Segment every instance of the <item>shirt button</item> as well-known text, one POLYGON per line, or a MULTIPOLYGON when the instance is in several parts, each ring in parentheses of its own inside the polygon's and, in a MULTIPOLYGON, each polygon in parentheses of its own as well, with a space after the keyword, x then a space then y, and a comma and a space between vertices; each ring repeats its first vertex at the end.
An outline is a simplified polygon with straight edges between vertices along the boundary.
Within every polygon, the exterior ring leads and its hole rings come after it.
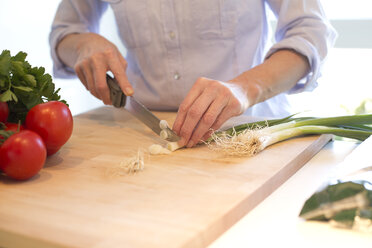
POLYGON ((174 75, 174 79, 177 80, 179 80, 181 76, 180 75, 177 71, 174 75))
POLYGON ((174 31, 170 31, 169 33, 169 37, 172 39, 174 39, 176 35, 174 31))

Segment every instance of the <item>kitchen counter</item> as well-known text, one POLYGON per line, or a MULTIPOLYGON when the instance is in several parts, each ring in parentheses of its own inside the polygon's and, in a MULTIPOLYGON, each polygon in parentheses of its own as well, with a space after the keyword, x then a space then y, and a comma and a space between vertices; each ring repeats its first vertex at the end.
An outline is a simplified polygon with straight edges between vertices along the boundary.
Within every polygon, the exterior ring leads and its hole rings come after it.
POLYGON ((299 218, 298 215, 306 199, 314 193, 329 178, 335 174, 339 165, 357 146, 355 143, 346 141, 332 141, 326 145, 323 149, 295 174, 281 186, 209 246, 209 248, 240 247, 275 247, 282 245, 286 245, 286 247, 335 247, 340 248, 345 247, 372 247, 372 234, 359 233, 355 231, 331 227, 328 223, 324 223, 312 221, 305 221, 299 218))

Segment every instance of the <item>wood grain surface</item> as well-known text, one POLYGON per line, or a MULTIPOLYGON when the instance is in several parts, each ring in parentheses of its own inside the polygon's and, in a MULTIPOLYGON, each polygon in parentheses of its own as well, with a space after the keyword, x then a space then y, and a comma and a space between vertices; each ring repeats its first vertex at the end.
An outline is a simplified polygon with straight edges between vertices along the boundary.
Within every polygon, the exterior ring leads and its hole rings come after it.
MULTIPOLYGON (((326 135, 297 138, 271 146, 256 156, 249 158, 236 158, 224 157, 203 145, 195 148, 179 150, 169 155, 151 156, 145 154, 145 168, 142 172, 131 175, 115 175, 112 170, 120 170, 119 166, 122 161, 136 154, 138 150, 145 150, 153 143, 162 143, 161 139, 123 109, 115 109, 111 107, 102 107, 75 117, 73 135, 65 146, 56 154, 48 158, 45 166, 38 175, 26 182, 17 182, 7 179, 4 175, 0 175, 0 247, 205 247, 259 203, 299 169, 329 141, 332 136, 326 135)), ((175 117, 175 113, 157 112, 158 117, 172 123, 175 117)))

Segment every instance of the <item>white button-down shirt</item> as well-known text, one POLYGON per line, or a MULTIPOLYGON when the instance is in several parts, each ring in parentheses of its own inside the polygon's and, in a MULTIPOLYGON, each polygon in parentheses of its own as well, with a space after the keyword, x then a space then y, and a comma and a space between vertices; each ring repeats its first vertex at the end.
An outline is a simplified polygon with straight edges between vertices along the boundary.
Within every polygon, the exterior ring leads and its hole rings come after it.
POLYGON ((127 51, 126 59, 128 63, 127 75, 134 88, 135 96, 148 107, 155 110, 176 110, 198 77, 206 77, 222 81, 227 81, 234 78, 243 72, 263 62, 265 58, 280 49, 292 49, 308 58, 312 71, 291 90, 249 108, 245 114, 258 116, 277 117, 288 115, 290 108, 286 95, 316 88, 316 80, 320 74, 321 65, 336 36, 325 17, 319 2, 315 0, 167 0, 62 0, 53 23, 50 38, 51 49, 54 62, 54 73, 56 77, 70 77, 74 72, 61 63, 56 55, 55 48, 58 42, 66 35, 70 33, 98 32, 100 16, 110 5, 114 12, 120 36, 127 51), (270 30, 267 18, 267 8, 271 8, 278 20, 275 36, 276 43, 270 47, 270 30))

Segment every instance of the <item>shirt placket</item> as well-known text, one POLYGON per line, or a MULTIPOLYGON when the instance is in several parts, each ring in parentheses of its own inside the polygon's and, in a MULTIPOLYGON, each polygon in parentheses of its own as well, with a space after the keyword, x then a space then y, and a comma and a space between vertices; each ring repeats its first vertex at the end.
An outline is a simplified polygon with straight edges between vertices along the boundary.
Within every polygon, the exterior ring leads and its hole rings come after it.
POLYGON ((163 27, 165 44, 168 64, 168 72, 167 79, 171 82, 170 86, 170 90, 173 92, 172 96, 176 102, 181 101, 178 99, 183 98, 182 90, 185 88, 182 85, 183 81, 182 72, 182 64, 181 49, 179 35, 179 30, 177 27, 177 18, 176 20, 174 1, 172 0, 161 0, 162 23, 163 27))

